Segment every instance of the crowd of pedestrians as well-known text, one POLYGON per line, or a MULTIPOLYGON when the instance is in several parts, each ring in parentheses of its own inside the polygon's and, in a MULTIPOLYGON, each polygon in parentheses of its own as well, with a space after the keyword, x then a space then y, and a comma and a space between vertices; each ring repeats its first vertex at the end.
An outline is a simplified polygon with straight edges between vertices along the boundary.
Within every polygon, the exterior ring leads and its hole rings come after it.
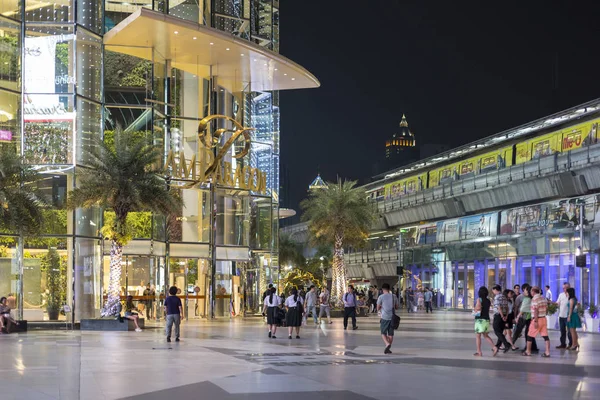
MULTIPOLYGON (((542 294, 542 288, 525 283, 521 285, 514 285, 513 290, 507 289, 503 291, 499 285, 495 285, 492 289, 492 298, 490 298, 488 289, 483 286, 479 289, 473 312, 475 320, 476 349, 475 356, 483 356, 481 345, 483 339, 490 344, 494 357, 501 350, 505 353, 511 351, 518 351, 517 342, 523 335, 525 339, 524 348, 520 354, 527 357, 539 353, 536 338, 541 337, 544 341, 544 350, 541 357, 550 357, 550 342, 546 317, 548 312, 548 306, 552 301, 552 294, 546 285, 546 294, 542 294), (497 339, 495 343, 489 335, 490 329, 490 320, 497 339)), ((559 311, 559 324, 561 333, 560 344, 557 349, 579 350, 577 331, 582 326, 578 311, 578 304, 574 289, 566 282, 563 286, 563 291, 556 301, 559 311), (568 335, 569 345, 565 342, 568 335)))

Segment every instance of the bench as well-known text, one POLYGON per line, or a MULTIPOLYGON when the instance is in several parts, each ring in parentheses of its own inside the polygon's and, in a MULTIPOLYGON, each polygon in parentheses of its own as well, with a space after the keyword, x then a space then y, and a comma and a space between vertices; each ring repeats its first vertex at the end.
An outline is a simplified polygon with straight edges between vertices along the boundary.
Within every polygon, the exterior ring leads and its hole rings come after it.
POLYGON ((18 333, 27 332, 28 327, 27 324, 27 320, 18 320, 16 321, 20 324, 18 325, 17 325, 10 323, 10 333, 18 333))
MULTIPOLYGON (((85 331, 135 331, 135 325, 133 321, 123 318, 123 323, 119 319, 113 318, 102 318, 100 319, 82 319, 80 322, 80 330, 85 331)), ((141 328, 145 328, 145 319, 139 317, 138 324, 141 328)))

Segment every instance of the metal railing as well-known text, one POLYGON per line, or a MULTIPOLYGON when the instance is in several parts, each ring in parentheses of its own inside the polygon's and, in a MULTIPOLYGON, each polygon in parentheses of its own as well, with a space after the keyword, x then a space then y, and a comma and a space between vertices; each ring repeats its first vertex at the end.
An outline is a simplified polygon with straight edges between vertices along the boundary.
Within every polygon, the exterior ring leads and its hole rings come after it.
POLYGON ((398 249, 394 247, 390 248, 377 250, 367 250, 344 254, 345 263, 349 264, 359 264, 373 262, 379 262, 398 261, 398 249))

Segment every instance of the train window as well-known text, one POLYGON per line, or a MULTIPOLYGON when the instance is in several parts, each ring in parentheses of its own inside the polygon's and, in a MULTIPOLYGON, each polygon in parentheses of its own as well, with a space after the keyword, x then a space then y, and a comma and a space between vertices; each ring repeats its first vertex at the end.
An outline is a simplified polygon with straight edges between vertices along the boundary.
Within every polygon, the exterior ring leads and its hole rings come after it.
POLYGON ((551 148, 549 140, 545 140, 540 142, 539 142, 534 145, 533 158, 537 158, 552 154, 551 148))

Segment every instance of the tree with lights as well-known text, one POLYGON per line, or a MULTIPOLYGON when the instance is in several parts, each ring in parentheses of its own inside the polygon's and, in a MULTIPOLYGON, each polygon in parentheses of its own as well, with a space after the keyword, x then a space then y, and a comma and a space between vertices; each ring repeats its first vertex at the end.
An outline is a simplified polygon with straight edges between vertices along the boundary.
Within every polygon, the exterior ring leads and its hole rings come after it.
POLYGON ((114 218, 110 218, 101 231, 103 237, 111 241, 108 298, 101 312, 102 317, 116 315, 120 300, 120 281, 122 270, 122 259, 123 247, 132 237, 127 221, 128 214, 134 212, 149 211, 167 216, 177 212, 182 207, 182 201, 173 191, 169 190, 167 182, 163 178, 164 172, 158 161, 161 160, 162 150, 159 146, 149 144, 145 139, 141 139, 117 129, 114 135, 114 143, 107 143, 100 141, 90 148, 88 167, 78 171, 78 187, 69 193, 68 204, 69 209, 99 207, 114 212, 114 218))
POLYGON ((304 211, 302 219, 309 222, 309 229, 313 242, 331 245, 334 249, 332 267, 332 298, 340 302, 345 291, 347 276, 344 258, 344 246, 362 247, 366 242, 368 234, 375 217, 374 209, 367 199, 367 195, 364 189, 356 186, 356 181, 342 181, 339 177, 337 183, 329 183, 324 187, 313 189, 309 192, 309 197, 301 202, 301 207, 304 211))

